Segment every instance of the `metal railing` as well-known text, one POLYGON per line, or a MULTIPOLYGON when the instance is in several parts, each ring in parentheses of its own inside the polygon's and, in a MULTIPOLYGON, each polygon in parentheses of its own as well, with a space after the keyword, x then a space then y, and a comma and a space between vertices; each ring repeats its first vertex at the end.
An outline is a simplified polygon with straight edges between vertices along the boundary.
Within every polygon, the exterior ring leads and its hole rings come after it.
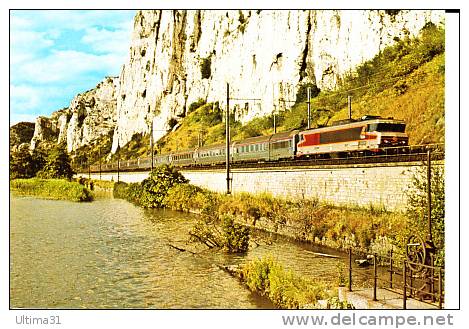
POLYGON ((355 249, 349 248, 348 253, 348 290, 353 292, 353 277, 361 276, 369 280, 370 276, 357 270, 353 271, 353 254, 362 254, 368 262, 372 262, 373 270, 371 278, 373 289, 372 297, 373 301, 378 301, 378 289, 384 289, 402 295, 402 303, 403 309, 407 309, 407 300, 410 298, 429 304, 436 306, 440 309, 443 307, 444 299, 444 268, 439 266, 432 266, 414 262, 407 260, 404 255, 391 250, 388 255, 384 255, 375 253, 369 253, 359 249, 355 249))

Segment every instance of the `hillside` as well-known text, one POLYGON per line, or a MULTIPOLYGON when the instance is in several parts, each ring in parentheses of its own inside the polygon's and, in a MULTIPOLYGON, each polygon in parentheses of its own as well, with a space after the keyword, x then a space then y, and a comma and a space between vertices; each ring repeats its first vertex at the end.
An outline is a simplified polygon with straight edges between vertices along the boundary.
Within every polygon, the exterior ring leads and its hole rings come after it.
POLYGON ((10 149, 12 149, 18 146, 23 143, 30 143, 34 133, 35 124, 30 122, 20 122, 10 127, 10 149))
MULTIPOLYGON (((333 121, 348 118, 347 96, 352 95, 352 118, 359 118, 365 114, 396 118, 407 122, 407 131, 411 144, 444 143, 445 122, 444 95, 444 31, 431 24, 424 28, 418 38, 399 40, 396 45, 386 48, 373 59, 364 63, 358 67, 356 72, 343 80, 339 88, 331 92, 320 92, 312 101, 312 126, 325 125, 333 121)), ((195 147, 200 144, 208 145, 216 143, 223 143, 225 138, 225 128, 222 110, 217 104, 204 104, 181 121, 179 126, 159 141, 157 150, 163 153, 195 147)), ((305 103, 304 88, 297 94, 297 102, 291 110, 281 111, 277 114, 277 132, 295 129, 303 129, 307 127, 307 104, 305 103)), ((237 121, 232 124, 232 140, 273 133, 273 116, 252 119, 244 125, 237 121)))

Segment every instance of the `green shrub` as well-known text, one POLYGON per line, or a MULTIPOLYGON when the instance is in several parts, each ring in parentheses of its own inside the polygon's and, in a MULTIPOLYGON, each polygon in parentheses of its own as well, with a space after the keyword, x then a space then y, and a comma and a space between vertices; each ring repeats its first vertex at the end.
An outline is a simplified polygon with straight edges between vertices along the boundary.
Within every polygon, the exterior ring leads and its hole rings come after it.
POLYGON ((181 184, 177 184, 169 188, 166 196, 164 200, 164 205, 169 208, 179 211, 189 211, 198 208, 198 205, 195 198, 198 193, 202 191, 202 189, 196 186, 186 183, 181 184))
POLYGON ((67 152, 65 149, 65 145, 58 145, 55 149, 51 150, 46 159, 43 168, 36 174, 40 178, 64 178, 69 180, 74 176, 74 172, 71 166, 71 161, 67 152))
POLYGON ((18 179, 9 181, 11 190, 18 194, 34 196, 51 199, 60 200, 65 200, 81 202, 88 201, 92 201, 93 198, 91 193, 88 189, 76 182, 73 182, 61 179, 45 179, 34 178, 30 179, 18 179))
POLYGON ((324 285, 299 276, 291 271, 285 270, 281 264, 271 257, 266 257, 261 259, 259 258, 251 261, 242 267, 242 279, 251 290, 268 297, 275 305, 281 308, 300 308, 309 305, 314 305, 319 300, 328 296, 324 285))
POLYGON ((117 182, 114 184, 113 195, 116 198, 124 199, 127 199, 127 194, 128 184, 124 182, 117 182))
POLYGON ((355 309, 354 305, 345 300, 341 302, 337 296, 335 296, 330 298, 327 301, 327 308, 330 309, 355 309))
MULTIPOLYGON (((167 165, 163 165, 154 169, 150 174, 148 178, 142 181, 141 186, 141 194, 139 197, 139 204, 146 208, 160 208, 164 206, 164 201, 169 189, 173 186, 177 184, 187 183, 189 181, 178 171, 174 167, 167 165)), ((135 186, 134 190, 137 192, 138 189, 135 186)))
POLYGON ((221 219, 223 238, 224 239, 223 244, 224 248, 230 253, 235 253, 246 252, 249 247, 249 228, 243 226, 235 223, 233 217, 228 215, 221 216, 221 219))
POLYGON ((206 104, 205 100, 203 99, 199 99, 195 102, 194 102, 189 106, 187 114, 189 114, 193 112, 197 109, 206 104))

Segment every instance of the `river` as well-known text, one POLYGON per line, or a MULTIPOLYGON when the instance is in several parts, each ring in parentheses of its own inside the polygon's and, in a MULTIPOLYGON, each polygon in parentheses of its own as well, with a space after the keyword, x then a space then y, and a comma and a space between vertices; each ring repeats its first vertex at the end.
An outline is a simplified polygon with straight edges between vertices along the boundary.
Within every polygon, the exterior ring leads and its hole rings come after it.
POLYGON ((220 269, 218 265, 230 265, 243 263, 250 259, 267 255, 273 255, 288 268, 312 278, 336 280, 338 259, 316 256, 311 250, 323 251, 309 245, 292 243, 285 239, 260 233, 253 233, 251 239, 258 241, 260 245, 244 254, 230 255, 219 252, 206 251, 196 255, 176 250, 168 245, 186 246, 187 233, 197 219, 196 215, 165 210, 145 210, 123 200, 108 198, 102 198, 90 203, 79 203, 10 196, 10 307, 15 308, 174 308, 180 309, 207 308, 241 309, 254 308, 275 308, 268 300, 251 292, 236 279, 220 269))

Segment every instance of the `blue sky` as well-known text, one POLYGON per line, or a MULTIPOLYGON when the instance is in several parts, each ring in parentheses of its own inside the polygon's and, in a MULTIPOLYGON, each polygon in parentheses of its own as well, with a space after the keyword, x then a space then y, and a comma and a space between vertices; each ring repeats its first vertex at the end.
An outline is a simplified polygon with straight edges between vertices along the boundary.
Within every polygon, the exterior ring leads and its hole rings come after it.
POLYGON ((75 95, 90 89, 97 85, 106 76, 119 76, 121 66, 127 61, 135 11, 105 10, 59 10, 12 10, 10 14, 10 125, 23 121, 34 121, 37 116, 42 115, 49 116, 52 112, 67 106, 75 95))

